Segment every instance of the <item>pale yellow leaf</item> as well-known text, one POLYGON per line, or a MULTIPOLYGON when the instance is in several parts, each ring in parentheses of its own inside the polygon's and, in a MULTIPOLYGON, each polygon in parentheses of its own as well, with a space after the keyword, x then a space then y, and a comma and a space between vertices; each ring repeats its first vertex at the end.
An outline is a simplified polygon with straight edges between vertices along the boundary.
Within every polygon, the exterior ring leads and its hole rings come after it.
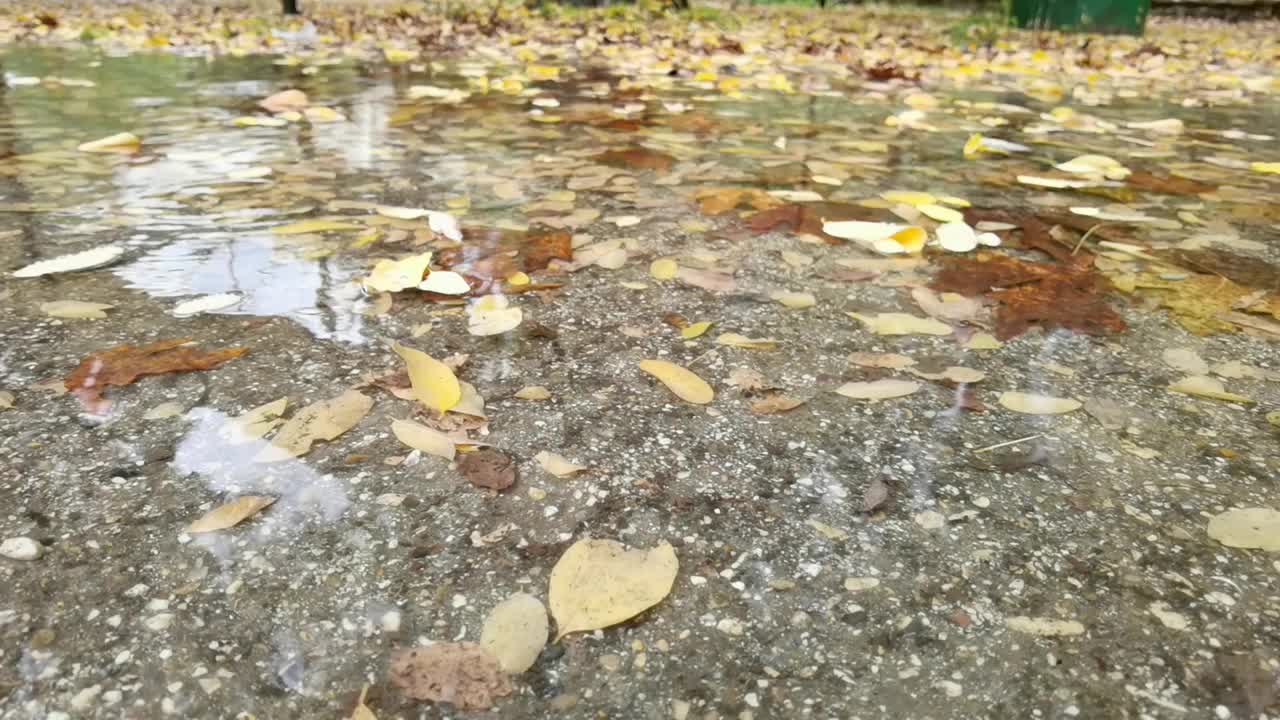
POLYGON ((225 442, 232 445, 245 444, 261 438, 284 422, 281 418, 288 404, 288 397, 283 397, 252 409, 239 416, 229 419, 219 430, 219 436, 225 442))
POLYGON ((397 260, 383 259, 376 264, 370 275, 364 278, 362 282, 366 290, 376 292, 397 292, 419 286, 433 257, 433 253, 427 252, 397 260))
POLYGON ((549 400, 553 397, 550 392, 546 387, 540 386, 527 386, 514 393, 514 397, 521 399, 538 401, 549 400))
POLYGON ((865 367, 872 367, 898 369, 909 367, 916 364, 915 360, 905 355, 889 353, 875 353, 855 352, 850 354, 849 359, 854 364, 865 367))
POLYGON ((1173 392, 1231 402, 1244 403, 1253 403, 1250 398, 1226 391, 1222 382, 1210 377, 1197 375, 1184 378, 1170 385, 1169 390, 1173 392))
POLYGON ((745 349, 771 350, 777 348, 778 342, 771 338, 751 338, 735 333, 723 333, 716 338, 716 343, 745 349))
POLYGON ((952 334, 952 328, 948 325, 937 320, 929 318, 923 318, 903 313, 881 313, 874 315, 866 315, 849 312, 850 316, 860 321, 872 332, 879 335, 930 335, 943 336, 952 334))
POLYGON ((892 399, 912 394, 921 389, 922 384, 918 382, 885 378, 876 381, 848 382, 836 389, 837 393, 853 399, 874 400, 892 399))
POLYGON ((409 447, 419 451, 452 460, 455 456, 456 452, 454 443, 448 436, 436 430, 410 421, 398 420, 392 420, 392 432, 400 442, 409 447))
POLYGON ((589 467, 575 464, 558 454, 547 451, 542 451, 533 456, 543 470, 557 477, 567 477, 590 469, 589 467))
POLYGON ((1229 547, 1259 549, 1269 552, 1280 552, 1280 512, 1270 508, 1255 507, 1230 510, 1216 515, 1210 519, 1207 529, 1208 536, 1229 547))
POLYGON ((363 230, 366 226, 331 220, 315 219, 301 221, 273 227, 272 232, 278 235, 287 235, 356 230, 363 230))
POLYGON ((360 696, 349 720, 377 720, 375 714, 369 709, 365 703, 365 699, 368 688, 367 684, 362 690, 360 696))
POLYGON ((918 210, 927 217, 941 223, 963 223, 964 219, 963 213, 951 208, 936 204, 925 204, 917 207, 918 210))
POLYGON ((532 666, 547 643, 549 631, 549 623, 546 609, 538 598, 526 593, 515 593, 494 607, 485 619, 481 629, 479 644, 493 656, 505 672, 514 674, 524 672, 532 666))
POLYGON ((186 529, 186 533, 202 533, 228 529, 251 517, 275 502, 277 498, 266 496, 256 496, 248 495, 239 497, 232 501, 213 509, 189 525, 186 529))
POLYGON ((374 211, 379 215, 390 218, 404 220, 412 220, 426 217, 430 212, 425 209, 389 206, 377 206, 374 211))
POLYGON ((650 266, 650 275, 657 280, 668 280, 674 278, 677 274, 679 267, 676 261, 670 258, 660 258, 652 262, 650 266))
POLYGON ((109 304, 71 300, 44 302, 39 308, 49 316, 67 319, 101 319, 107 316, 105 311, 115 306, 109 304))
POLYGON ((497 198, 504 200, 512 200, 520 198, 523 194, 518 184, 514 182, 503 182, 495 184, 492 188, 492 191, 497 198))
POLYGON ((640 369, 656 378, 666 386, 671 392, 684 401, 696 404, 708 404, 714 399, 714 391, 707 383, 691 371, 667 361, 650 359, 641 361, 639 365, 640 369))
POLYGON ((255 462, 279 462, 303 455, 308 452, 316 441, 334 439, 357 425, 373 406, 373 399, 354 390, 348 390, 340 396, 317 402, 302 408, 282 426, 269 445, 258 452, 254 458, 255 462))
POLYGON ((9 409, 13 408, 16 397, 11 391, 4 390, 0 390, 0 409, 9 409))
POLYGON ((405 362, 415 398, 428 408, 442 413, 455 407, 461 401, 462 391, 454 372, 446 365, 423 352, 394 342, 392 348, 405 362))
POLYGON ((1078 409, 1083 405, 1080 401, 1069 398, 1062 398, 1018 392, 1002 392, 998 398, 999 404, 1008 409, 1019 413, 1043 415, 1068 413, 1078 409))
POLYGON ((583 539, 570 546, 555 565, 550 576, 549 601, 551 613, 558 625, 557 641, 566 634, 605 628, 629 619, 659 603, 670 593, 677 575, 679 564, 674 550, 669 543, 664 542, 649 550, 627 548, 621 543, 611 540, 583 539))
POLYGON ((713 321, 699 321, 686 326, 680 330, 682 338, 687 339, 693 339, 701 336, 713 325, 713 321))
POLYGON ((129 132, 123 132, 95 140, 82 143, 76 149, 83 152, 102 152, 127 151, 135 149, 140 145, 141 141, 139 137, 129 132))
POLYGON ((153 407, 144 413, 143 420, 156 420, 165 419, 177 416, 183 413, 185 409, 181 403, 175 402, 166 402, 153 407))
POLYGON ((487 336, 505 333, 514 329, 522 323, 523 313, 519 307, 505 307, 488 310, 478 309, 482 306, 476 305, 469 314, 468 327, 469 334, 477 336, 487 336))
POLYGON ((472 384, 464 381, 459 381, 461 396, 458 403, 449 412, 464 414, 486 419, 484 399, 472 384))
POLYGON ((427 276, 418 286, 420 290, 450 295, 462 295, 471 292, 471 287, 461 274, 450 271, 432 271, 427 276))
POLYGON ((816 299, 813 294, 806 292, 776 291, 770 294, 770 298, 786 307, 793 309, 801 309, 811 307, 816 304, 816 299))

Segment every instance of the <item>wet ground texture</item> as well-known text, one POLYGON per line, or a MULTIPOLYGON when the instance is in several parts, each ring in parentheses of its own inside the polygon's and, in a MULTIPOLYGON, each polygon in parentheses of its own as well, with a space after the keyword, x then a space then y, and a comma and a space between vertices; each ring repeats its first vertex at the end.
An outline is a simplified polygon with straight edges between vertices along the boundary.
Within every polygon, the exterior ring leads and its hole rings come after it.
POLYGON ((0 128, 0 715, 9 718, 348 718, 360 699, 377 718, 462 717, 484 667, 439 681, 455 703, 414 699, 397 649, 479 641, 494 606, 520 591, 552 605, 552 628, 583 598, 632 610, 546 645, 499 696, 475 701, 500 718, 1235 718, 1280 716, 1280 413, 1280 159, 1276 27, 1159 24, 1147 40, 1018 35, 976 26, 947 36, 950 16, 889 17, 841 11, 813 20, 683 28, 670 44, 634 15, 590 16, 593 30, 566 39, 546 17, 436 47, 381 38, 327 39, 335 18, 243 41, 183 45, 140 23, 5 16, 0 128), (637 555, 556 601, 550 575, 588 537, 675 552, 675 580, 654 579, 637 555), (406 368, 407 346, 448 365, 431 383, 406 368), (917 25, 931 34, 889 60, 917 25))

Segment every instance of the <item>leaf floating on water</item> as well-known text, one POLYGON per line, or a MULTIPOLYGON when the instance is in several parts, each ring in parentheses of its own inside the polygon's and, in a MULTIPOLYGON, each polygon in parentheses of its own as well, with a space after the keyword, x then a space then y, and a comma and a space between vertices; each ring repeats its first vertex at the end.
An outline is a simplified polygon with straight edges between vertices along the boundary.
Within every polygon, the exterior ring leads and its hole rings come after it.
POLYGON ((136 150, 141 142, 139 137, 129 132, 123 132, 95 140, 82 143, 76 149, 83 152, 131 152, 136 150))
POLYGON ((1188 376, 1168 386, 1170 391, 1184 394, 1232 402, 1248 404, 1254 402, 1250 398, 1226 391, 1222 382, 1214 378, 1205 376, 1188 376))
POLYGON ((392 420, 392 432, 404 445, 422 452, 452 460, 455 456, 455 444, 448 436, 434 429, 413 422, 401 420, 392 420))
POLYGON ((848 398, 866 400, 882 400, 906 396, 914 393, 921 389, 922 384, 918 382, 892 379, 881 379, 876 381, 848 382, 838 388, 834 391, 848 398))
POLYGON ((1048 415, 1069 413, 1082 407, 1082 402, 1069 398, 1062 398, 1018 392, 1004 392, 998 397, 998 401, 1003 407, 1016 412, 1027 414, 1048 415))
POLYGON ((354 427, 367 415, 373 405, 373 399, 355 390, 349 390, 339 396, 313 403, 298 410, 280 429, 268 446, 259 451, 254 458, 254 462, 271 463, 285 461, 305 454, 310 451, 315 442, 333 440, 354 427))
POLYGON ((582 539, 568 548, 555 565, 550 576, 549 602, 551 613, 558 625, 557 641, 569 633, 602 629, 630 619, 660 602, 671 592, 680 564, 670 543, 664 542, 649 550, 631 549, 614 540, 582 539))
POLYGON ((140 347, 124 344, 88 355, 64 380, 65 389, 81 394, 84 400, 97 400, 107 386, 121 386, 130 384, 141 376, 212 369, 247 352, 247 348, 240 347, 207 352, 188 346, 189 339, 183 338, 153 343, 140 347))
POLYGON ((640 369, 656 378, 661 382, 673 393, 682 400, 695 404, 708 404, 714 399, 714 391, 707 383, 691 371, 667 361, 659 360, 644 360, 639 363, 640 369))
POLYGON ((363 279, 362 283, 366 290, 374 292, 396 292, 419 286, 433 258, 433 252, 426 252, 397 260, 383 259, 376 264, 370 275, 363 279))
POLYGON ((474 486, 497 491, 505 490, 513 485, 517 478, 517 469, 514 460, 506 454, 494 449, 487 448, 464 455, 458 462, 458 471, 474 486))
POLYGON ((105 310, 115 308, 109 304, 69 300, 45 302, 40 305, 41 311, 52 317, 67 319, 101 319, 107 317, 105 310))
POLYGON ((941 336, 950 335, 953 330, 949 325, 930 318, 923 318, 903 313, 881 313, 874 315, 866 315, 849 312, 850 316, 860 321, 872 332, 879 335, 930 335, 941 336))
POLYGON ((281 417, 285 411, 288 403, 288 397, 282 397, 248 411, 241 415, 230 419, 219 429, 219 437, 230 445, 241 445, 260 439, 284 422, 281 417))
POLYGON ((492 706, 498 697, 509 695, 514 689, 496 658, 476 643, 463 642, 459 643, 440 643, 424 647, 397 650, 392 654, 389 670, 391 684, 413 699, 451 704, 460 711, 483 710, 492 706))
POLYGON ((1225 546, 1238 548, 1259 549, 1269 552, 1280 552, 1280 512, 1270 508, 1255 507, 1230 510, 1219 514, 1210 519, 1207 528, 1208 535, 1225 546))
POLYGON ((533 457, 546 472, 557 477, 568 477, 589 470, 589 467, 575 464, 560 455, 546 451, 542 451, 533 457))
POLYGON ((172 311, 175 316, 185 317, 223 309, 236 305, 242 301, 243 297, 237 293, 222 293, 194 298, 180 303, 174 307, 172 311))
POLYGON ((112 245, 108 245, 77 253, 60 256, 28 265, 14 272, 12 277, 23 278, 31 278, 54 274, 94 269, 108 265, 118 260, 124 253, 124 248, 112 245))
POLYGON ((479 644, 493 656, 505 672, 515 674, 524 672, 532 666, 547 643, 550 628, 546 609, 539 599, 527 593, 515 593, 494 607, 485 619, 481 629, 479 644))
POLYGON ((446 365, 423 352, 394 342, 392 348, 405 362, 415 398, 427 408, 442 413, 455 407, 461 399, 462 391, 454 372, 446 365))
POLYGON ((189 525, 185 531, 194 534, 229 529, 248 519, 275 502, 276 497, 247 495, 239 497, 210 511, 189 525))
POLYGON ((289 89, 275 93, 259 101, 258 106, 271 113, 279 113, 292 111, 299 112, 305 109, 309 103, 307 95, 302 91, 295 89, 289 89))
POLYGON ((448 271, 431 271, 418 287, 420 290, 449 295, 463 295, 470 292, 471 288, 467 281, 459 273, 448 271))
POLYGON ((333 220, 313 219, 273 227, 271 231, 278 235, 288 235, 318 233, 338 231, 363 230, 366 226, 333 220))

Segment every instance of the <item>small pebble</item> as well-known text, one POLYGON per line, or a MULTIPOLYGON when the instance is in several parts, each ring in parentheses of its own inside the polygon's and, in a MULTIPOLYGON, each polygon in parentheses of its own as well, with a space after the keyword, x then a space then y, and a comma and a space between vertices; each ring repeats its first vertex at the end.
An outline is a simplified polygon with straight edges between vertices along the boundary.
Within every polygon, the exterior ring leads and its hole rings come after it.
POLYGON ((744 634, 745 630, 744 624, 738 620, 730 618, 725 618, 716 623, 716 627, 719 631, 732 636, 740 636, 744 634))
POLYGON ((34 539, 27 537, 11 537, 0 542, 0 556, 14 560, 29 561, 35 560, 41 557, 43 553, 43 547, 34 539))

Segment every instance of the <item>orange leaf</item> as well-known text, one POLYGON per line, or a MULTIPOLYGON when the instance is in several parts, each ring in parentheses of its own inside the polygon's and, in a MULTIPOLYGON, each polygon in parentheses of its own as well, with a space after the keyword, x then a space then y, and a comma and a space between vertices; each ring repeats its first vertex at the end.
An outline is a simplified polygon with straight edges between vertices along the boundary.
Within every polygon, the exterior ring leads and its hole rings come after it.
POLYGON ((162 341, 139 347, 124 344, 88 355, 63 381, 67 390, 77 392, 85 402, 98 401, 105 387, 112 385, 119 386, 130 384, 141 376, 211 369, 248 351, 248 348, 239 347, 207 352, 188 346, 189 337, 162 341))
POLYGON ((594 160, 605 165, 635 169, 666 171, 674 164, 675 158, 664 153, 637 146, 621 150, 610 150, 595 156, 594 160))

